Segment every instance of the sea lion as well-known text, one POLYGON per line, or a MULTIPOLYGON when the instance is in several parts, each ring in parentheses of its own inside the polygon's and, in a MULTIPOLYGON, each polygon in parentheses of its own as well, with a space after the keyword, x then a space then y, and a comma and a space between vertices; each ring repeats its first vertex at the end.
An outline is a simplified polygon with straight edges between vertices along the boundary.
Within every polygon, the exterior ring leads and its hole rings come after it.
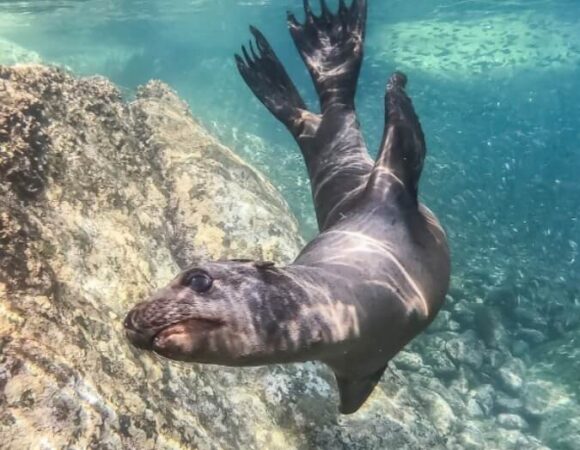
POLYGON ((321 15, 316 17, 305 0, 306 22, 300 24, 292 14, 287 15, 290 33, 313 80, 320 100, 320 114, 309 111, 294 85, 263 35, 251 26, 257 49, 242 47, 242 56, 236 55, 237 68, 254 94, 293 135, 304 157, 309 175, 320 233, 300 253, 293 263, 283 268, 270 263, 239 260, 211 262, 193 265, 128 313, 124 323, 128 339, 137 346, 175 360, 236 366, 243 366, 320 360, 334 371, 340 393, 340 413, 354 413, 374 390, 390 359, 433 320, 444 300, 450 279, 450 258, 445 234, 435 216, 418 201, 418 185, 426 150, 422 128, 405 89, 406 75, 396 72, 387 83, 385 130, 377 161, 370 159, 355 115, 354 96, 362 61, 367 6, 365 0, 354 0, 349 7, 341 0, 336 14, 331 13, 325 2, 321 0, 321 15))

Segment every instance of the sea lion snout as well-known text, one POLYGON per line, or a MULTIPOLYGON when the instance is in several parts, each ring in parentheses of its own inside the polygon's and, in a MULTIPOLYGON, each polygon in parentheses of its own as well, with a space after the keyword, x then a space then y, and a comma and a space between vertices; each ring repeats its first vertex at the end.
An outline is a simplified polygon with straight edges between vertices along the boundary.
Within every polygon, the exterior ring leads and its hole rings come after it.
POLYGON ((124 322, 125 333, 128 339, 135 347, 147 350, 152 349, 153 341, 156 334, 156 330, 139 327, 138 316, 139 311, 136 309, 132 309, 127 315, 124 322))
POLYGON ((138 348, 151 351, 177 359, 185 359, 190 357, 192 353, 204 350, 209 334, 223 327, 226 323, 222 309, 216 307, 218 299, 208 297, 210 289, 213 283, 206 283, 207 280, 213 281, 207 273, 196 270, 186 272, 179 275, 176 280, 167 286, 152 293, 148 299, 134 306, 128 313, 123 322, 126 337, 132 345, 138 348), (187 286, 182 285, 184 277, 188 279, 187 286), (196 276, 200 279, 192 281, 191 278, 196 276))

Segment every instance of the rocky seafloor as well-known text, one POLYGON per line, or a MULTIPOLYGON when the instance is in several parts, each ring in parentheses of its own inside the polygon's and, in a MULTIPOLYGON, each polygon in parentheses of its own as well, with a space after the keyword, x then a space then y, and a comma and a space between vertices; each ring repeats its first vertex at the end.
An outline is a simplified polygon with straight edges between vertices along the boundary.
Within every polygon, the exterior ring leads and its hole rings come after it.
MULTIPOLYGON (((132 348, 125 341, 121 320, 127 310, 155 287, 166 283, 179 269, 199 258, 251 257, 288 263, 303 245, 296 222, 284 200, 266 178, 209 135, 190 114, 185 104, 164 84, 154 81, 139 89, 134 101, 124 101, 116 87, 101 77, 78 79, 60 69, 34 65, 0 68, 0 447, 8 449, 64 448, 335 449, 576 449, 580 447, 580 407, 573 368, 578 366, 576 340, 580 317, 560 302, 548 301, 555 295, 558 280, 528 279, 526 283, 498 282, 479 272, 455 275, 447 304, 431 327, 396 358, 367 404, 353 416, 339 416, 333 377, 324 366, 314 363, 241 369, 172 363, 132 348), (558 364, 569 369, 562 381, 554 376, 558 364)), ((580 293, 572 290, 564 294, 576 300, 580 293)))

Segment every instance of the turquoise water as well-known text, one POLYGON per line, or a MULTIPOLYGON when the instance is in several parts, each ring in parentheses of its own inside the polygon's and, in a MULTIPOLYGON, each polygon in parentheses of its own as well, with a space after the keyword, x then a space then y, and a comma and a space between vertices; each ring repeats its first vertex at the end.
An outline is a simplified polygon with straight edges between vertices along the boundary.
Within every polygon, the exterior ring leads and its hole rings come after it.
MULTIPOLYGON (((516 325, 517 318, 509 313, 521 304, 534 308, 538 315, 550 317, 549 328, 541 330, 549 338, 538 351, 530 341, 531 363, 541 366, 541 354, 550 343, 570 343, 580 328, 580 60, 580 2, 576 0, 528 1, 370 0, 365 62, 359 84, 357 106, 369 148, 374 153, 380 141, 383 121, 382 98, 386 79, 394 69, 403 69, 410 78, 409 88, 426 134, 429 154, 420 189, 423 200, 435 211, 447 229, 454 256, 454 284, 450 294, 467 296, 477 302, 495 302, 516 325)), ((0 2, 0 44, 7 49, 0 51, 1 63, 38 60, 66 65, 78 74, 109 76, 129 98, 136 87, 154 77, 169 83, 188 102, 194 115, 234 150, 270 176, 283 193, 300 222, 305 238, 316 233, 307 177, 298 150, 286 132, 253 97, 237 73, 232 55, 249 39, 248 24, 256 25, 265 33, 307 100, 315 107, 314 91, 285 27, 285 10, 301 11, 301 0, 200 0, 84 1, 0 2)), ((546 363, 548 375, 557 380, 562 372, 556 364, 579 367, 574 344, 563 362, 546 363)), ((577 376, 560 377, 577 393, 580 389, 577 376)))

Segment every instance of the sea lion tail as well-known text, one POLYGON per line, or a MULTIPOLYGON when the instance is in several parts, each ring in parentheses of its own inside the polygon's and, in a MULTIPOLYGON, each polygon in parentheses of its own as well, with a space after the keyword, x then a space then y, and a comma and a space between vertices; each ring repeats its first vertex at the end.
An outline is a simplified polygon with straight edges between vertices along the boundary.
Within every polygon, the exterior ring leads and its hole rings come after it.
POLYGON ((249 51, 242 45, 242 56, 236 53, 235 57, 238 69, 246 83, 256 96, 276 118, 280 121, 296 136, 300 134, 304 125, 304 120, 310 115, 304 102, 294 84, 263 34, 251 25, 250 30, 255 39, 257 48, 257 53, 251 40, 248 45, 249 51))
POLYGON ((388 80, 385 101, 385 127, 380 150, 368 184, 368 189, 377 189, 386 190, 394 181, 402 183, 415 202, 417 203, 418 185, 426 153, 425 139, 419 119, 415 111, 411 100, 405 90, 407 79, 406 75, 401 72, 395 72, 388 80))
POLYGON ((297 48, 313 80, 320 100, 321 108, 323 113, 333 104, 341 104, 353 108, 357 82, 363 58, 363 44, 365 32, 367 5, 366 0, 353 0, 351 6, 347 7, 344 0, 340 0, 337 14, 331 14, 325 0, 320 0, 322 14, 318 17, 314 15, 308 0, 304 0, 304 7, 306 16, 304 24, 300 24, 292 13, 288 13, 288 27, 297 48))

